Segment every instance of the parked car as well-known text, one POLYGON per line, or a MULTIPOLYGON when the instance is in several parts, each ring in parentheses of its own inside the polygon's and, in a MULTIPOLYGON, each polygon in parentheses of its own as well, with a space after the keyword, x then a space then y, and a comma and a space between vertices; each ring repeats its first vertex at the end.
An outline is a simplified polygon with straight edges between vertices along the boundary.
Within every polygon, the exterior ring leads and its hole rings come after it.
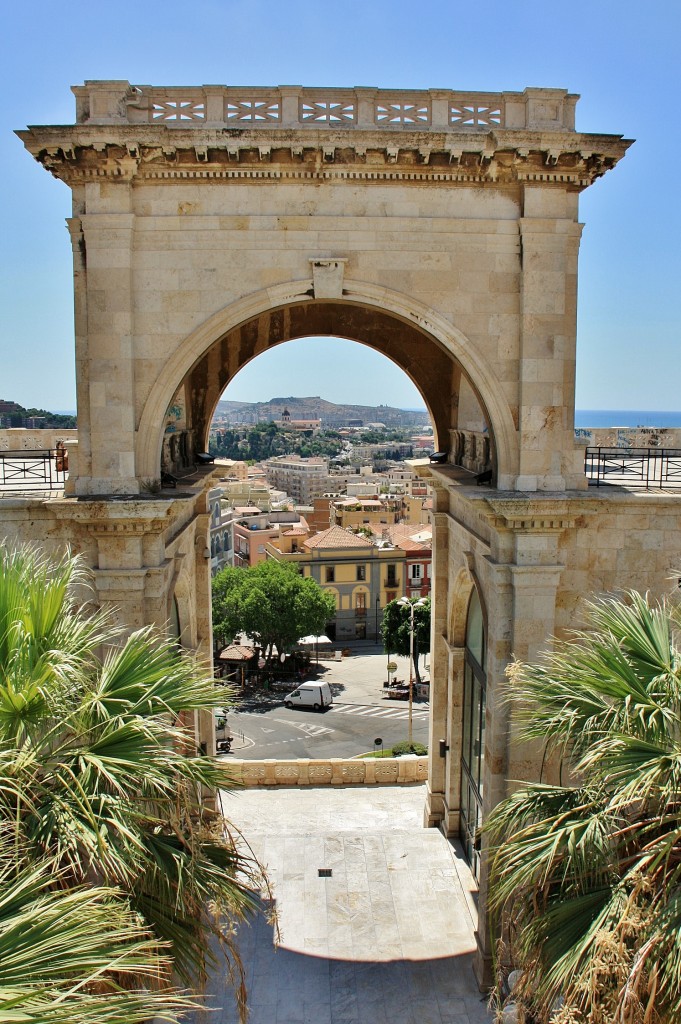
POLYGON ((297 689, 285 696, 285 704, 286 708, 301 707, 312 707, 315 711, 319 711, 333 703, 333 697, 328 683, 304 682, 299 685, 297 689))

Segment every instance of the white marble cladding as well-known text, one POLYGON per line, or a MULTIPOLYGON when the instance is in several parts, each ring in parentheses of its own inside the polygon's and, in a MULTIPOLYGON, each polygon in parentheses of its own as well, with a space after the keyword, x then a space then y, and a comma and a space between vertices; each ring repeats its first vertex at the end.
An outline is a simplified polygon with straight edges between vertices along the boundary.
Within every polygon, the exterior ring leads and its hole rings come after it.
POLYGON ((83 86, 75 86, 78 124, 155 123, 186 127, 196 124, 208 126, 253 126, 310 127, 331 126, 436 129, 440 131, 450 129, 488 130, 495 127, 565 131, 574 130, 577 95, 558 89, 527 88, 522 92, 463 92, 441 89, 419 90, 383 90, 372 88, 306 88, 299 86, 258 87, 232 87, 216 85, 189 87, 134 86, 126 81, 86 81, 83 86))

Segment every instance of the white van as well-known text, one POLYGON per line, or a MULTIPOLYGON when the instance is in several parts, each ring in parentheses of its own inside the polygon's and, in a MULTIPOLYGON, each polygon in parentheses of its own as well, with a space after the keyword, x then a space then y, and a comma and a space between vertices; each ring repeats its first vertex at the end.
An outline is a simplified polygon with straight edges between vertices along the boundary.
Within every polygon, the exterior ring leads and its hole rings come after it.
POLYGON ((286 708, 301 707, 311 707, 318 712, 333 703, 333 699, 329 684, 324 682, 320 683, 306 682, 301 684, 296 690, 286 695, 285 704, 286 708))

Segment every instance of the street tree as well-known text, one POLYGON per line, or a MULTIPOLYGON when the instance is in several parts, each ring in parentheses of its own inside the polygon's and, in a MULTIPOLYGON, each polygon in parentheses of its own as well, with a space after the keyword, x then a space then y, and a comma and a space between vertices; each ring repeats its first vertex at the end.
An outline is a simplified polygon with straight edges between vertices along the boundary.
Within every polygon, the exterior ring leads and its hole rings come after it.
POLYGON ((216 575, 213 581, 213 623, 215 633, 221 643, 229 643, 242 632, 253 639, 262 649, 267 661, 271 660, 275 650, 279 654, 289 651, 302 636, 321 635, 335 612, 334 596, 324 591, 311 577, 300 577, 296 566, 271 559, 246 569, 226 568, 216 575))
POLYGON ((194 717, 224 703, 224 691, 188 656, 147 627, 127 635, 108 612, 83 610, 92 590, 90 574, 76 557, 51 559, 31 547, 0 552, 0 1019, 67 1022, 174 1020, 186 1002, 174 985, 200 990, 208 967, 223 950, 242 1005, 244 992, 233 926, 255 910, 260 882, 257 865, 237 846, 202 798, 204 793, 229 786, 228 773, 217 759, 198 755, 193 728, 194 717))
POLYGON ((544 747, 546 764, 554 759, 560 778, 573 784, 525 783, 494 809, 485 827, 491 841, 491 898, 509 945, 503 957, 520 971, 512 996, 532 1021, 638 1024, 676 1024, 681 1018, 681 655, 676 634, 680 613, 633 592, 624 599, 604 599, 589 605, 587 629, 559 642, 533 666, 515 663, 509 669, 508 696, 524 740, 544 747))
MULTIPOLYGON (((410 609, 396 599, 385 606, 381 628, 382 643, 387 654, 392 653, 408 657, 410 653, 410 609)), ((419 656, 430 652, 430 598, 421 605, 416 603, 418 599, 411 600, 411 604, 415 606, 414 613, 414 632, 413 645, 414 673, 417 684, 421 682, 419 667, 419 656)))

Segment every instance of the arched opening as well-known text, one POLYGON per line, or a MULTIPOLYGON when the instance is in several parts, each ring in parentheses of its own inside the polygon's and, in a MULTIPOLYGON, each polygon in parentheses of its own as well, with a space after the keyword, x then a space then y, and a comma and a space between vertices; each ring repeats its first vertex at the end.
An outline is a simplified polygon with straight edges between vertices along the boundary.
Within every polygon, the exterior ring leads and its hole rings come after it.
POLYGON ((486 619, 477 586, 473 586, 469 602, 466 626, 464 661, 464 685, 461 760, 461 834, 463 846, 475 878, 479 877, 479 853, 478 830, 482 822, 486 696, 486 619))
MULTIPOLYGON (((433 425, 435 449, 449 453, 449 461, 476 472, 491 468, 495 481, 508 485, 517 471, 517 420, 493 367, 482 360, 477 349, 449 322, 413 301, 405 306, 403 297, 382 288, 380 295, 368 294, 362 300, 348 297, 338 301, 314 300, 308 294, 286 304, 272 305, 277 297, 271 292, 251 296, 214 315, 174 350, 147 397, 139 421, 137 435, 139 476, 157 477, 163 449, 172 446, 174 458, 187 458, 189 452, 204 451, 212 416, 223 391, 241 368, 267 349, 287 341, 307 337, 338 337, 356 341, 382 353, 407 374, 422 396, 433 425)), ((362 293, 361 285, 346 291, 362 293)))

